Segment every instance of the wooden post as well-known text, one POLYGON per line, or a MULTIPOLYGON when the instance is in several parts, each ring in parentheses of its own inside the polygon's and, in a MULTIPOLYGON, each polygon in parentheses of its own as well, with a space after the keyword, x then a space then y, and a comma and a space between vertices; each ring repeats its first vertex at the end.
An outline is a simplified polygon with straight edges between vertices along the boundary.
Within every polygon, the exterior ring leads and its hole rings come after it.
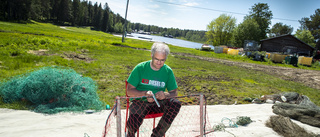
POLYGON ((203 137, 204 135, 204 117, 203 114, 204 116, 203 109, 203 105, 204 99, 203 94, 200 94, 200 137, 203 137))
POLYGON ((127 14, 128 8, 129 0, 127 0, 126 10, 125 15, 125 21, 123 29, 122 42, 124 42, 124 38, 126 34, 126 30, 127 20, 127 14))
POLYGON ((117 137, 121 137, 121 108, 120 101, 120 97, 116 97, 116 106, 117 104, 116 109, 116 114, 117 128, 117 137))

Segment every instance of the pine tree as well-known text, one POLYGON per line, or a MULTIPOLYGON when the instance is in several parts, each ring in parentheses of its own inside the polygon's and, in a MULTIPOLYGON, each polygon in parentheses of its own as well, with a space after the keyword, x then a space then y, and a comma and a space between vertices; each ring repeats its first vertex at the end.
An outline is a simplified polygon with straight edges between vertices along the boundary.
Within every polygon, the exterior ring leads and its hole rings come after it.
POLYGON ((63 23, 68 22, 70 21, 71 13, 70 0, 61 0, 60 4, 58 5, 60 5, 58 13, 58 21, 63 23))
POLYGON ((73 18, 72 22, 73 26, 79 25, 80 15, 80 0, 73 0, 73 18))
POLYGON ((101 30, 105 32, 109 31, 108 30, 109 20, 109 10, 110 10, 107 2, 105 5, 105 8, 103 12, 104 12, 102 22, 101 30))

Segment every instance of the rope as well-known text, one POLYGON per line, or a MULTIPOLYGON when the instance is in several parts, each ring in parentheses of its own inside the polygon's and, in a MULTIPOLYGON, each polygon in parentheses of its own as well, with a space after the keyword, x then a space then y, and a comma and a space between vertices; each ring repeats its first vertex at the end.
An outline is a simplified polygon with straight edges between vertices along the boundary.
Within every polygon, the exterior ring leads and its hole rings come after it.
POLYGON ((237 120, 236 124, 243 126, 244 126, 251 123, 252 122, 253 122, 250 117, 244 116, 239 116, 238 118, 237 116, 237 120))
POLYGON ((91 137, 86 133, 84 133, 84 137, 91 137))
POLYGON ((230 119, 226 117, 222 118, 221 123, 218 124, 213 127, 213 131, 222 131, 227 132, 234 136, 234 137, 236 136, 232 133, 226 130, 225 129, 229 127, 232 128, 237 128, 238 126, 239 125, 244 126, 252 122, 253 122, 250 117, 244 116, 237 116, 239 117, 230 119))
MULTIPOLYGON (((235 137, 237 137, 231 132, 224 129, 227 128, 224 124, 221 123, 213 127, 213 131, 223 131, 228 133, 234 136, 235 137)), ((229 120, 230 120, 230 119, 229 118, 229 120)))
MULTIPOLYGON (((224 122, 224 121, 228 121, 228 123, 229 125, 225 127, 229 127, 236 128, 239 126, 236 124, 236 120, 235 119, 231 119, 224 117, 221 121, 221 123, 225 123, 224 122)), ((224 124, 224 125, 225 125, 226 124, 224 124)))

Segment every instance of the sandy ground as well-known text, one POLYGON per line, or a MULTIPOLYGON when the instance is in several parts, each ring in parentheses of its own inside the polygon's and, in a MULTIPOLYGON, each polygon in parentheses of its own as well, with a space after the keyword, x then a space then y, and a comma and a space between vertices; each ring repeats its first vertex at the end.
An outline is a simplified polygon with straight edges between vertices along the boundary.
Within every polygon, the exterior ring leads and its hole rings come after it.
MULTIPOLYGON (((111 110, 106 110, 90 114, 82 113, 61 113, 53 115, 46 115, 29 111, 22 110, 0 109, 0 136, 11 137, 61 137, 81 137, 79 136, 101 137, 107 117, 111 110)), ((221 105, 207 106, 208 117, 211 127, 221 122, 222 118, 235 118, 238 116, 247 116, 251 118, 255 122, 253 122, 246 126, 240 126, 237 128, 225 128, 229 132, 217 131, 209 134, 206 136, 227 137, 232 137, 233 135, 241 137, 256 137, 260 136, 269 137, 278 137, 279 135, 271 129, 265 126, 265 123, 271 115, 275 115, 272 111, 272 104, 248 104, 246 105, 221 105)), ((293 121, 307 130, 320 135, 320 128, 309 126, 296 121, 293 121)))

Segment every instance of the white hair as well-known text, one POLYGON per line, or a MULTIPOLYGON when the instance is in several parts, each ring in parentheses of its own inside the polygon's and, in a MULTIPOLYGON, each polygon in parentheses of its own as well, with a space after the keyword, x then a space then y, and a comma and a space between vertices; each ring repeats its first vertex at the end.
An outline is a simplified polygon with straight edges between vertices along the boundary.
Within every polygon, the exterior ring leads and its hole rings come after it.
POLYGON ((162 42, 156 42, 152 45, 151 52, 151 53, 153 57, 156 52, 165 53, 166 55, 166 59, 168 55, 169 55, 170 51, 170 50, 167 44, 166 44, 162 42))

